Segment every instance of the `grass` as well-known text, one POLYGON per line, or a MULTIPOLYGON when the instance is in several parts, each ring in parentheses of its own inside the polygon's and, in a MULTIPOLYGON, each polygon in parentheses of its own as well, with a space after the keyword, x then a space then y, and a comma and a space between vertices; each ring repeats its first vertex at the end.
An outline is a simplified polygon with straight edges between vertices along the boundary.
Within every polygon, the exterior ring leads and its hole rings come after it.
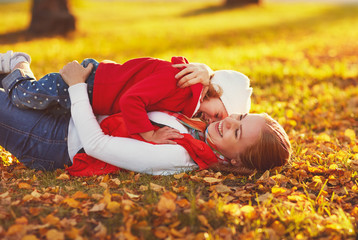
MULTIPOLYGON (((357 173, 358 157, 357 139, 358 129, 358 29, 357 5, 291 4, 266 4, 234 9, 224 9, 219 1, 85 1, 77 0, 72 2, 72 9, 77 18, 77 31, 66 37, 25 39, 15 33, 28 27, 31 2, 1 4, 0 41, 0 53, 10 49, 27 52, 33 57, 32 68, 38 77, 50 72, 56 72, 68 61, 90 57, 100 60, 109 59, 122 62, 135 57, 150 56, 169 60, 172 55, 186 56, 191 62, 203 62, 215 69, 234 69, 249 75, 253 89, 252 112, 267 112, 281 123, 289 134, 294 151, 292 165, 250 177, 235 176, 208 171, 194 172, 178 176, 157 177, 126 172, 108 176, 67 179, 63 171, 46 173, 23 169, 21 165, 1 166, 0 199, 0 237, 39 239, 51 238, 52 234, 69 239, 114 239, 118 238, 163 239, 292 239, 354 239, 357 231, 358 201, 357 173), (221 183, 210 183, 205 177, 220 179, 221 183)), ((1 158, 6 162, 13 156, 1 149, 1 158)))

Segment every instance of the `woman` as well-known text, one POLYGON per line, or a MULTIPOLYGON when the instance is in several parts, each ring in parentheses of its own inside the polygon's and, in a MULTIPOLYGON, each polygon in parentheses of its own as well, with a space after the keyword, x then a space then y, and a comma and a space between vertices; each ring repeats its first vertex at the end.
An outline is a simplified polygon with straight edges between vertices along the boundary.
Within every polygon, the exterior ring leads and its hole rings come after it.
MULTIPOLYGON (((12 105, 4 92, 0 90, 0 99, 1 103, 0 110, 0 145, 12 153, 28 167, 38 169, 50 169, 62 168, 66 165, 70 166, 72 157, 80 148, 75 142, 82 142, 84 150, 90 155, 108 163, 112 164, 124 169, 151 174, 172 174, 182 171, 194 169, 197 165, 190 157, 187 151, 179 145, 155 145, 131 139, 105 135, 100 127, 89 103, 85 81, 85 73, 66 67, 62 71, 65 80, 70 86, 71 109, 72 115, 54 116, 44 111, 22 110, 17 108, 12 105)), ((255 169, 264 170, 276 166, 280 166, 286 163, 290 156, 290 145, 286 134, 276 122, 264 115, 233 115, 221 121, 210 124, 207 130, 212 144, 218 147, 220 151, 229 161, 214 164, 210 167, 227 170, 234 172, 238 169, 247 168, 251 171, 255 169)), ((178 131, 172 130, 170 138, 180 138, 181 136, 178 131)))

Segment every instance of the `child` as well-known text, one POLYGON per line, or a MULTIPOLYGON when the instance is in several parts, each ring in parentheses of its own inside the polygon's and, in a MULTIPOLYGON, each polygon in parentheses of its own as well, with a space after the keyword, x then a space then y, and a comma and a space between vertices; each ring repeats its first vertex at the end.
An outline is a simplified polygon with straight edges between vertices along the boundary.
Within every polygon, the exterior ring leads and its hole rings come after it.
MULTIPOLYGON (((211 83, 206 90, 201 83, 185 88, 178 88, 175 75, 180 71, 171 65, 189 62, 183 57, 173 57, 171 62, 152 58, 141 58, 129 60, 123 64, 119 64, 112 62, 98 62, 92 59, 87 59, 82 62, 83 70, 89 72, 89 77, 87 78, 88 92, 91 100, 94 113, 106 115, 122 112, 129 134, 140 134, 147 142, 162 143, 173 143, 168 136, 157 134, 147 115, 147 111, 162 110, 180 112, 189 117, 200 116, 209 122, 222 119, 233 113, 243 113, 248 112, 250 103, 242 104, 239 100, 250 98, 252 90, 249 86, 249 78, 235 71, 224 71, 225 78, 229 79, 228 87, 222 90, 227 91, 232 90, 227 94, 236 102, 238 107, 225 105, 225 101, 211 83), (199 100, 205 95, 204 101, 199 100), (246 106, 243 110, 242 106, 246 106)), ((63 80, 59 73, 51 73, 36 81, 29 67, 30 57, 24 53, 15 53, 9 51, 4 54, 0 54, 0 69, 4 74, 13 71, 2 80, 2 84, 12 102, 20 108, 47 109, 52 112, 63 113, 67 112, 70 107, 70 102, 68 92, 68 86, 63 80), (27 70, 16 69, 17 64, 27 65, 27 70)), ((220 78, 220 73, 215 73, 214 78, 220 78)), ((70 64, 79 64, 75 61, 70 64)))

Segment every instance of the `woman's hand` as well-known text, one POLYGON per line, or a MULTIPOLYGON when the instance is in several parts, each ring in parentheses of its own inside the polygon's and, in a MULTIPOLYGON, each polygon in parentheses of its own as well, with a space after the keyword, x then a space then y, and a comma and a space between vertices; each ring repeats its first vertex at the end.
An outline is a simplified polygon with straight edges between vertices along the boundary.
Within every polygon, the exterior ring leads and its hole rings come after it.
POLYGON ((208 66, 204 64, 200 63, 192 63, 188 64, 175 64, 171 66, 178 68, 183 68, 184 66, 184 69, 178 73, 175 77, 175 78, 179 80, 177 84, 178 86, 182 88, 186 87, 199 83, 204 84, 202 85, 207 86, 210 84, 210 80, 214 73, 212 69, 208 66))
POLYGON ((178 130, 168 127, 164 127, 155 131, 151 131, 143 133, 139 133, 146 141, 153 142, 159 144, 178 144, 170 139, 174 139, 183 138, 183 137, 178 130))
POLYGON ((76 61, 72 61, 64 66, 59 72, 61 75, 64 81, 70 86, 80 83, 85 83, 88 77, 92 70, 93 66, 91 63, 85 68, 76 61))

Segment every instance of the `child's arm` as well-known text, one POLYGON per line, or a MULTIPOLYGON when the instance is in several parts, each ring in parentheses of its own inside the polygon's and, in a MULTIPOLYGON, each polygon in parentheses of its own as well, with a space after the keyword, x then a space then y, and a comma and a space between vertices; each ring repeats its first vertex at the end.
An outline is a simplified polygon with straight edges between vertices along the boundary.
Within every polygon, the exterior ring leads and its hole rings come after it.
POLYGON ((85 82, 91 71, 93 67, 91 63, 85 68, 76 61, 72 61, 64 66, 59 72, 61 75, 64 81, 70 86, 80 83, 85 83, 85 82))
POLYGON ((149 142, 153 142, 159 144, 175 144, 177 143, 171 140, 172 139, 182 138, 183 137, 178 130, 168 127, 164 127, 157 130, 153 130, 148 132, 140 133, 139 133, 145 140, 149 142))
POLYGON ((171 66, 181 69, 179 68, 184 68, 183 70, 178 73, 175 77, 178 81, 177 85, 182 88, 186 87, 199 83, 204 84, 202 85, 207 86, 210 84, 210 80, 214 74, 214 71, 208 66, 204 64, 200 63, 192 63, 188 64, 175 64, 171 66))

